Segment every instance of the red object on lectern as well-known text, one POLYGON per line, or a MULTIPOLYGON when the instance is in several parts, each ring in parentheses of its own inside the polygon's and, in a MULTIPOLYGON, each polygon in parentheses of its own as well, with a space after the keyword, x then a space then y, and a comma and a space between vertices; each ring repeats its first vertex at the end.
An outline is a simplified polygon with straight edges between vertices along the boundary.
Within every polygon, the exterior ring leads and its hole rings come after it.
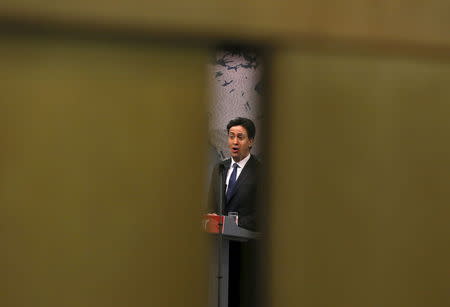
POLYGON ((219 233, 219 222, 222 217, 222 225, 224 221, 224 216, 215 215, 211 214, 205 214, 203 220, 203 225, 206 232, 211 233, 215 233, 215 234, 219 233))

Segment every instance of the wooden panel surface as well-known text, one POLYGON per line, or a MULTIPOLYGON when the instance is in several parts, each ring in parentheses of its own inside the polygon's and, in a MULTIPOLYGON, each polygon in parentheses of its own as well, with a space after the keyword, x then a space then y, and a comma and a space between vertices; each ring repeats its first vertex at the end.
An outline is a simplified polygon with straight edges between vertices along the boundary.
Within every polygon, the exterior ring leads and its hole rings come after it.
POLYGON ((395 45, 425 45, 448 48, 450 44, 450 2, 445 0, 420 1, 416 0, 378 1, 366 0, 362 1, 350 0, 340 1, 322 0, 296 1, 292 0, 230 1, 208 1, 204 0, 184 1, 177 0, 157 1, 118 1, 105 3, 101 1, 68 1, 4 0, 0 6, 0 14, 4 17, 13 16, 27 20, 49 20, 57 22, 108 26, 148 30, 157 33, 173 33, 222 38, 281 41, 290 43, 299 39, 310 39, 324 41, 331 39, 360 40, 371 43, 380 43, 386 46, 395 45))
POLYGON ((9 307, 94 306, 202 306, 206 298, 205 248, 200 229, 199 217, 203 188, 203 169, 207 123, 204 114, 204 71, 208 56, 206 49, 173 44, 110 41, 106 42, 26 35, 0 38, 1 85, 0 96, 0 238, 2 249, 0 256, 0 305, 9 307))
POLYGON ((450 197, 450 120, 450 63, 422 59, 375 57, 353 55, 309 54, 293 49, 276 51, 274 59, 274 86, 271 110, 270 145, 271 187, 270 242, 271 274, 269 281, 272 292, 271 306, 385 306, 445 306, 450 300, 448 286, 450 282, 450 226, 448 222, 450 197))

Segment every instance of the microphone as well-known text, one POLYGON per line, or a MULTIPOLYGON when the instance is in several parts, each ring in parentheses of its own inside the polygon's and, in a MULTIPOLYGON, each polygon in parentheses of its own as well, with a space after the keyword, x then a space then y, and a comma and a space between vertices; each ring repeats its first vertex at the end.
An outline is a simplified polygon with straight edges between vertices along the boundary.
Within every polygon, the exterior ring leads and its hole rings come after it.
MULTIPOLYGON (((219 165, 219 177, 223 178, 224 175, 225 177, 230 167, 225 159, 224 161, 220 162, 219 165)), ((223 182, 222 189, 223 187, 225 192, 227 188, 227 186, 226 182, 223 182)), ((224 178, 223 180, 225 180, 224 178)))
POLYGON ((222 261, 223 235, 222 230, 223 232, 223 203, 224 197, 223 193, 225 184, 223 177, 224 172, 227 168, 225 161, 219 162, 218 171, 218 194, 219 192, 218 200, 219 222, 218 227, 219 225, 219 231, 218 242, 217 249, 218 247, 217 258, 218 256, 217 263, 218 266, 217 271, 217 306, 222 307, 222 297, 225 293, 222 293, 222 285, 223 281, 222 270, 222 261))
POLYGON ((229 167, 230 169, 231 163, 229 163, 229 160, 224 160, 219 163, 219 171, 228 171, 229 167))
POLYGON ((225 168, 225 164, 222 162, 220 162, 219 165, 219 172, 222 172, 225 168))

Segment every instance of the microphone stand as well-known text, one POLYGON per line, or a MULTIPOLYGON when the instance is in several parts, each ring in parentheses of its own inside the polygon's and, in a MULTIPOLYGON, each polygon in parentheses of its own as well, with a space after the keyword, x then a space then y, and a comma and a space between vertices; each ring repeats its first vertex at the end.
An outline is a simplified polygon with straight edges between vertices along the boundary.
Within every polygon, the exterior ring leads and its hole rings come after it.
POLYGON ((226 307, 228 306, 221 306, 222 293, 221 288, 222 283, 223 279, 222 272, 222 252, 223 236, 222 232, 223 228, 223 205, 224 183, 223 177, 225 166, 224 164, 219 164, 219 196, 218 200, 219 202, 219 220, 218 227, 219 225, 218 248, 218 274, 217 278, 218 290, 217 295, 218 301, 217 307, 226 307))

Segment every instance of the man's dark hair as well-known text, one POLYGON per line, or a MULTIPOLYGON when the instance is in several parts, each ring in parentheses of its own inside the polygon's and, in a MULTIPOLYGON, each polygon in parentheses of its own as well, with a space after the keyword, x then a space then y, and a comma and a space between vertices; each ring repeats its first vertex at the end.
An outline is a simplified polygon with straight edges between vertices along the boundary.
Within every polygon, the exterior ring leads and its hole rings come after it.
POLYGON ((228 133, 231 127, 238 126, 243 126, 246 130, 248 134, 248 138, 250 139, 254 139, 256 133, 256 129, 254 124, 253 121, 247 118, 239 117, 236 118, 231 120, 227 125, 227 133, 228 133))

